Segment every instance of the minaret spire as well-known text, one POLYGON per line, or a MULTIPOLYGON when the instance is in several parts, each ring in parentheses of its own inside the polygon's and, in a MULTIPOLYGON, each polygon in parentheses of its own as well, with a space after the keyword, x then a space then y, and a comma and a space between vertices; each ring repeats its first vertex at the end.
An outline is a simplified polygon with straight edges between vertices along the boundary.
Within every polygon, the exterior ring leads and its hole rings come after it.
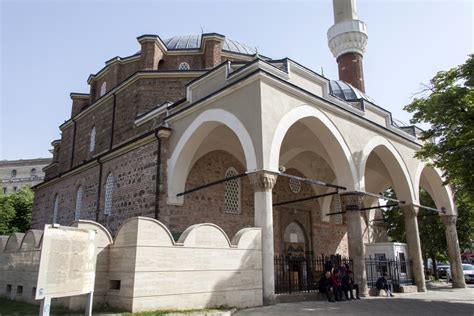
POLYGON ((365 88, 363 72, 363 56, 367 43, 368 38, 367 33, 367 25, 362 21, 358 20, 356 6, 356 0, 333 0, 334 19, 335 23, 328 31, 328 44, 331 51, 337 60, 339 71, 339 79, 349 83, 363 92, 365 92, 365 88))

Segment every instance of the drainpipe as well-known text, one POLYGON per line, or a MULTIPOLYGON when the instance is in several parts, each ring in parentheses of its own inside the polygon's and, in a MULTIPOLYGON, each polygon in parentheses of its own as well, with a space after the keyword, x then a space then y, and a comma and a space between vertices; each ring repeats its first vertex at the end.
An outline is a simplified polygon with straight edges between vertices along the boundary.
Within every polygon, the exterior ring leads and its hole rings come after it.
POLYGON ((155 205, 155 219, 159 220, 160 208, 159 209, 160 198, 161 167, 162 158, 161 160, 162 152, 162 139, 167 138, 171 135, 171 128, 168 127, 166 123, 156 129, 155 135, 157 139, 157 159, 156 163, 157 165, 156 184, 155 205))
POLYGON ((114 127, 115 123, 116 105, 116 95, 114 92, 113 97, 113 108, 112 115, 111 130, 110 143, 109 147, 109 151, 112 150, 114 138, 114 127))
POLYGON ((100 207, 101 188, 102 184, 101 185, 102 179, 102 163, 100 159, 98 157, 97 161, 99 165, 99 175, 97 195, 96 204, 96 217, 95 221, 97 222, 99 221, 100 207))
POLYGON ((155 211, 154 218, 158 220, 160 211, 159 205, 160 201, 160 192, 161 166, 161 140, 158 136, 158 129, 155 134, 157 141, 157 151, 156 170, 157 168, 156 175, 156 183, 155 204, 155 211))
POLYGON ((72 147, 71 156, 70 165, 70 169, 72 169, 73 165, 74 154, 75 148, 76 128, 77 122, 72 118, 73 126, 73 132, 72 147))

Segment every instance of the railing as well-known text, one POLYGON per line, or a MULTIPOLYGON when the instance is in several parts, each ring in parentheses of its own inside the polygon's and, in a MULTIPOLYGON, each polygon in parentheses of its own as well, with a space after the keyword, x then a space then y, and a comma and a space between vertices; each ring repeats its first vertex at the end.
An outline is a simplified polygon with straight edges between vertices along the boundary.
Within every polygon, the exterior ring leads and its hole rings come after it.
POLYGON ((411 285, 415 284, 413 276, 412 261, 410 260, 390 259, 379 259, 370 257, 365 259, 366 266, 368 287, 374 287, 379 277, 386 273, 387 273, 387 280, 394 285, 394 291, 398 291, 399 287, 402 285, 411 285))
POLYGON ((338 255, 334 255, 328 256, 322 255, 318 257, 314 257, 311 253, 308 253, 303 256, 292 257, 284 256, 276 256, 274 260, 275 268, 275 294, 309 293, 318 291, 318 284, 319 280, 325 271, 329 271, 333 268, 341 268, 347 270, 352 270, 352 261, 348 258, 344 258, 338 255))

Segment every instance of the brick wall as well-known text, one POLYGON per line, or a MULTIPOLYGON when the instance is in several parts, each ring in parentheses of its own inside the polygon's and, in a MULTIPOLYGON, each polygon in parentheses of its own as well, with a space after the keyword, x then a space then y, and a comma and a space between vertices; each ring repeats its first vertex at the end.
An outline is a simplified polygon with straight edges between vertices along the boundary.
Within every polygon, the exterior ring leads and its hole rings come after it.
MULTIPOLYGON (((245 227, 252 227, 254 224, 254 204, 253 189, 248 178, 245 177, 241 179, 241 214, 232 214, 224 212, 224 206, 225 184, 221 184, 189 194, 184 196, 184 202, 183 206, 173 206, 169 205, 163 210, 160 219, 169 227, 172 232, 181 232, 191 225, 198 223, 210 222, 216 224, 222 228, 228 236, 234 236, 237 231, 245 227)), ((221 179, 225 177, 225 173, 230 167, 234 167, 239 174, 246 170, 239 161, 227 152, 223 151, 213 151, 200 158, 194 165, 190 171, 186 184, 186 190, 214 181, 221 179)))
MULTIPOLYGON (((103 163, 101 189, 99 220, 105 227, 115 234, 123 221, 134 216, 143 216, 154 217, 155 208, 157 145, 157 140, 103 163), (113 206, 111 215, 104 215, 105 185, 109 172, 114 175, 113 206)), ((245 176, 241 180, 241 214, 231 214, 224 211, 225 184, 221 184, 186 195, 183 206, 166 205, 166 191, 162 189, 160 197, 160 213, 159 220, 169 227, 172 232, 178 234, 190 226, 197 223, 211 222, 223 228, 228 235, 232 236, 241 228, 254 226, 254 200, 253 187, 245 176)), ((275 254, 281 254, 284 250, 284 241, 282 237, 287 226, 292 222, 296 222, 305 230, 307 242, 311 241, 312 249, 315 255, 340 253, 347 254, 347 245, 346 226, 342 224, 328 223, 320 221, 320 208, 316 199, 274 208, 275 254)), ((77 188, 82 184, 83 190, 83 210, 80 218, 95 220, 99 170, 99 165, 91 169, 38 189, 35 197, 33 219, 33 228, 40 228, 46 223, 52 220, 55 193, 59 194, 59 213, 58 220, 60 224, 69 224, 74 218, 77 188)), ((227 169, 233 167, 240 173, 245 171, 244 167, 235 157, 224 151, 213 151, 200 158, 191 169, 185 187, 189 189, 223 178, 227 169)), ((279 177, 273 191, 273 203, 315 195, 310 185, 302 183, 301 192, 293 193, 289 187, 289 178, 279 177)), ((162 144, 161 188, 166 188, 166 173, 167 139, 162 144)), ((288 173, 303 176, 298 171, 289 169, 288 173)))

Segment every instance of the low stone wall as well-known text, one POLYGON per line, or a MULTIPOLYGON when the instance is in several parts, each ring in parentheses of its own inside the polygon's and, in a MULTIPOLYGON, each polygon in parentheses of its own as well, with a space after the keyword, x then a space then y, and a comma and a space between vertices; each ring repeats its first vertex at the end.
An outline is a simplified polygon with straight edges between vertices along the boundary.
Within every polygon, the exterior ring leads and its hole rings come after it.
MULTIPOLYGON (((41 302, 35 300, 35 296, 42 242, 43 230, 30 230, 24 234, 20 233, 15 233, 9 236, 0 236, 0 295, 15 300, 23 301, 34 304, 38 304, 41 302)), ((94 292, 94 305, 106 304, 106 296, 108 288, 108 247, 113 241, 107 230, 100 224, 90 221, 76 221, 71 226, 94 230, 97 232, 97 252, 96 277, 94 292)), ((72 309, 82 309, 85 305, 86 299, 85 295, 56 299, 54 300, 53 304, 60 304, 72 309)))
MULTIPOLYGON (((128 220, 121 226, 114 241, 102 225, 89 221, 77 221, 72 226, 96 230, 98 234, 98 252, 94 298, 94 304, 105 304, 133 312, 160 309, 179 309, 211 307, 222 305, 234 306, 242 308, 262 305, 262 273, 261 230, 257 228, 246 228, 239 231, 231 241, 222 229, 213 224, 199 224, 188 227, 176 243, 167 228, 159 221, 144 217, 136 217, 128 220)), ((42 231, 33 230, 23 234, 14 234, 9 237, 0 236, 0 294, 16 300, 38 303, 34 298, 41 248, 42 231)), ((74 309, 82 308, 85 303, 84 295, 57 300, 61 304, 74 309)))

